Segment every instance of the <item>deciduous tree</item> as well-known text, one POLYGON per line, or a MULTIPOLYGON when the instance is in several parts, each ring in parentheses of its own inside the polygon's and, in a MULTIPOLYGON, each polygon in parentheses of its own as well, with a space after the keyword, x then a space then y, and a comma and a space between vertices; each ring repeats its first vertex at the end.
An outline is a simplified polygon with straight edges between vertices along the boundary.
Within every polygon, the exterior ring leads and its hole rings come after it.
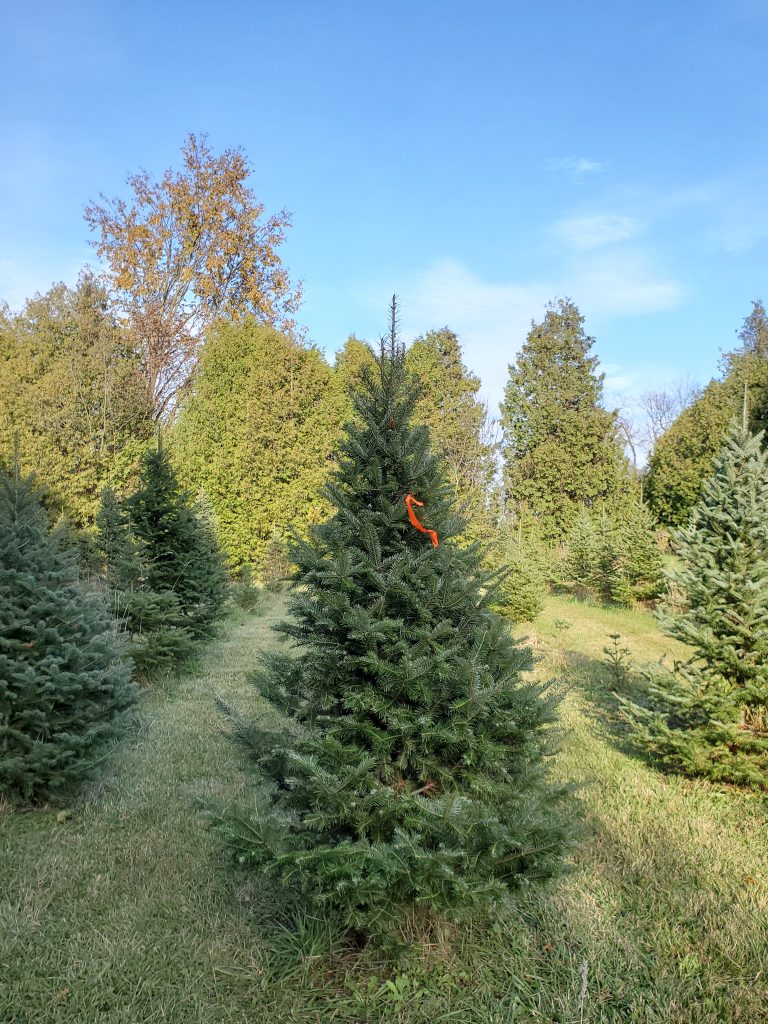
POLYGON ((86 207, 85 220, 98 237, 93 244, 108 266, 110 283, 140 347, 146 384, 157 417, 167 414, 187 380, 200 343, 214 317, 237 319, 247 315, 285 330, 292 330, 301 290, 292 288, 278 252, 291 219, 285 211, 269 216, 246 183, 252 170, 241 149, 228 149, 216 156, 204 138, 190 134, 182 147, 183 170, 167 169, 159 182, 143 171, 128 178, 132 199, 105 199, 86 207))

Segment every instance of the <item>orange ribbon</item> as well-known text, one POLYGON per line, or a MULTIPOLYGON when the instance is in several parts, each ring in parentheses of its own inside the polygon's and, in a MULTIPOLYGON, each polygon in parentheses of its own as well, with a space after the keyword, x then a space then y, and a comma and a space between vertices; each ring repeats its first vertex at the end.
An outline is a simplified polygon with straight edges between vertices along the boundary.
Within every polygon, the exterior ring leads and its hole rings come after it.
POLYGON ((438 537, 436 531, 426 529, 417 517, 412 505, 423 507, 424 503, 420 501, 410 494, 405 497, 405 503, 407 508, 409 520, 412 525, 421 532, 430 536, 433 546, 438 548, 438 537))

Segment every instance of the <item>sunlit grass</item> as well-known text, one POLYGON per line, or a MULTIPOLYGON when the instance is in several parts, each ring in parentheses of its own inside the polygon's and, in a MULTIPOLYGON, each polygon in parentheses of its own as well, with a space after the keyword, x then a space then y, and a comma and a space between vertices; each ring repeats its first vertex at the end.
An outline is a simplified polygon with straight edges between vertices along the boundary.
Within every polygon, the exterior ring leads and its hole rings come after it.
POLYGON ((734 790, 663 775, 622 749, 610 728, 611 677, 602 652, 610 633, 619 633, 635 661, 670 660, 681 652, 656 631, 651 615, 551 598, 530 634, 542 659, 536 671, 572 681, 563 706, 564 741, 555 767, 559 776, 578 780, 586 830, 573 873, 548 889, 523 892, 492 929, 447 930, 426 950, 394 966, 372 953, 356 954, 309 914, 290 925, 271 916, 271 896, 257 880, 228 865, 199 802, 228 798, 248 788, 241 752, 230 742, 212 700, 216 694, 245 710, 257 704, 245 677, 282 606, 273 601, 262 618, 234 618, 196 673, 146 693, 141 726, 114 752, 108 772, 59 823, 56 809, 0 816, 0 1021, 16 1024, 68 1022, 208 1024, 348 1021, 414 1024, 532 1022, 750 1022, 767 1021, 768 885, 768 814, 761 800, 734 790))

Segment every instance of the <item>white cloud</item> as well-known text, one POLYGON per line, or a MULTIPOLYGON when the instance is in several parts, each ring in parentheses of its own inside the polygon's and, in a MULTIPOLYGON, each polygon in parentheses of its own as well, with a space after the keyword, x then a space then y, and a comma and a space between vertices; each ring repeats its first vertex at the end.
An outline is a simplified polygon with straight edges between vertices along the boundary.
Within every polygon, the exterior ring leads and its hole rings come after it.
MULTIPOLYGON (((532 320, 540 321, 549 301, 556 297, 571 296, 587 318, 632 316, 672 308, 678 305, 684 295, 678 281, 656 274, 641 253, 623 252, 607 261, 593 255, 563 267, 559 273, 546 280, 494 282, 485 280, 454 258, 440 260, 398 287, 398 294, 402 313, 401 336, 409 340, 431 329, 447 325, 460 336, 466 365, 481 378, 484 393, 495 415, 504 390, 508 365, 513 362, 528 333, 532 320)), ((632 386, 624 371, 613 374, 612 387, 618 390, 632 386)), ((371 299, 375 296, 378 307, 383 289, 365 289, 371 299)))
POLYGON ((570 174, 574 180, 579 180, 588 175, 601 172, 603 169, 603 164, 597 161, 583 157, 581 158, 568 157, 554 159, 547 162, 547 169, 555 171, 564 171, 570 174))
POLYGON ((466 365, 481 378, 484 394, 491 404, 493 415, 502 397, 509 363, 513 362, 527 334, 532 319, 540 317, 547 301, 553 297, 552 285, 545 282, 491 282, 483 280, 456 260, 445 259, 434 264, 400 289, 399 295, 403 312, 402 337, 412 338, 430 329, 447 325, 458 334, 461 340, 466 365))
POLYGON ((677 307, 683 299, 683 286, 674 278, 662 276, 655 272, 644 255, 637 252, 623 252, 609 257, 594 257, 575 266, 567 276, 566 293, 573 296, 580 308, 589 315, 612 316, 638 315, 657 312, 677 307))
POLYGON ((614 243, 628 240, 642 234, 646 227, 643 222, 627 216, 612 214, 598 214, 569 217, 556 222, 551 229, 556 238, 568 248, 576 250, 588 250, 614 243))

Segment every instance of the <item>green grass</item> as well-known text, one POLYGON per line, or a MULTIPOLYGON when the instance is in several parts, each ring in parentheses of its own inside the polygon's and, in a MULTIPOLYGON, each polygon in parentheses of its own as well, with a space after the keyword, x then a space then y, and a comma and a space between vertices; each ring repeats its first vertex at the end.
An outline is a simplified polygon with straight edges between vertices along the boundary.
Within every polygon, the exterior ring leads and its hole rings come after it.
POLYGON ((621 749, 611 729, 611 679, 601 655, 609 633, 618 632, 636 660, 672 659, 679 650, 658 634, 647 613, 603 609, 551 597, 531 636, 542 658, 538 671, 574 680, 563 707, 564 743, 555 768, 560 776, 578 780, 586 830, 572 873, 554 886, 522 893, 493 927, 437 936, 431 947, 396 965, 353 954, 310 917, 289 927, 272 918, 270 896, 255 879, 228 865, 199 803, 228 798, 248 789, 240 752, 230 743, 212 700, 215 694, 244 709, 256 704, 245 677, 282 606, 274 600, 263 617, 233 618, 197 672, 146 693, 140 727, 113 753, 108 770, 60 823, 57 809, 0 815, 0 1021, 9 1024, 165 1022, 199 1024, 353 1021, 412 1024, 538 1022, 670 1024, 768 1021, 768 809, 759 799, 734 790, 662 775, 621 749))

